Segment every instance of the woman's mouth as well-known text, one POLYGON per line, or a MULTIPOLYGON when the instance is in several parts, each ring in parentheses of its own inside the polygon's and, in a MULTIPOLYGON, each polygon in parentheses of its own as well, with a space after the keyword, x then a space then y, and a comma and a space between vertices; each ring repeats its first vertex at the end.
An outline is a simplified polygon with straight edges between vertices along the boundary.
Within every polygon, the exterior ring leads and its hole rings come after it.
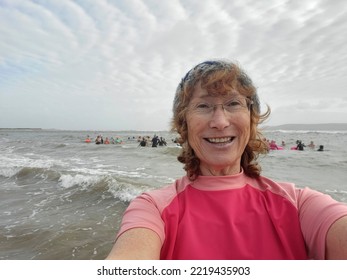
POLYGON ((217 138, 206 138, 204 139, 210 143, 221 144, 231 143, 235 138, 236 137, 219 137, 217 138))

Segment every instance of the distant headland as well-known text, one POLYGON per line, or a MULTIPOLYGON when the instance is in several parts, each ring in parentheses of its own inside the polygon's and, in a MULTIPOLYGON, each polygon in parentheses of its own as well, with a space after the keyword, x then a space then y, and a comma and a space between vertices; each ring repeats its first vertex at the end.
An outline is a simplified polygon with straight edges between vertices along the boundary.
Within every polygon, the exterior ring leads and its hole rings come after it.
POLYGON ((318 124, 287 124, 272 126, 263 126, 262 129, 265 130, 281 130, 310 131, 347 131, 347 123, 322 123, 318 124))
POLYGON ((0 128, 0 130, 42 130, 42 128, 0 128))
MULTIPOLYGON (((293 124, 271 125, 262 125, 261 128, 263 130, 273 131, 275 130, 298 131, 347 131, 347 123, 318 123, 316 124, 293 124)), ((48 129, 42 128, 34 128, 36 127, 30 128, 31 127, 26 128, 22 127, 16 128, 1 128, 0 126, 0 131, 3 130, 8 130, 39 131, 43 130, 44 131, 48 131, 65 130, 63 129, 56 129, 52 128, 48 129)), ((73 130, 76 131, 97 131, 94 129, 90 129, 92 130, 73 130)), ((123 131, 139 132, 140 131, 132 130, 120 130, 123 131)))

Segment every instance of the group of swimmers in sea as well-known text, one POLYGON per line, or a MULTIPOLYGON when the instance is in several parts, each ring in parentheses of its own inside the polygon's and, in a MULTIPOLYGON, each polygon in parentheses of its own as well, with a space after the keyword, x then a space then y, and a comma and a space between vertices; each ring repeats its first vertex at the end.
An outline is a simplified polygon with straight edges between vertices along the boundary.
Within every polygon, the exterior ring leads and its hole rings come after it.
POLYGON ((157 136, 159 135, 154 135, 152 138, 148 136, 142 136, 144 137, 139 136, 138 140, 140 148, 141 147, 150 147, 148 146, 154 147, 163 146, 167 146, 167 143, 165 139, 165 138, 157 136))
MULTIPOLYGON (((137 142, 139 143, 138 147, 150 147, 167 146, 167 142, 166 142, 165 138, 154 135, 153 137, 147 136, 137 136, 137 142)), ((119 136, 113 137, 106 137, 104 141, 103 135, 99 135, 94 140, 95 144, 123 144, 123 140, 119 136)), ((268 151, 273 150, 284 150, 286 146, 286 142, 282 140, 280 145, 277 144, 275 140, 271 140, 264 138, 263 140, 267 143, 268 147, 268 151)), ((293 145, 290 149, 293 150, 304 151, 306 147, 311 150, 315 150, 316 146, 312 140, 308 145, 304 144, 302 140, 297 140, 294 147, 293 145)), ((84 142, 91 144, 92 140, 88 134, 84 142)), ((319 145, 318 151, 324 151, 324 145, 319 145)), ((136 140, 135 136, 131 137, 127 137, 129 141, 134 141, 136 140)), ((179 146, 179 144, 176 137, 176 139, 172 139, 173 143, 175 143, 179 146)))
MULTIPOLYGON (((138 136, 137 139, 137 143, 138 141, 140 147, 150 147, 167 146, 167 142, 166 142, 165 138, 154 135, 153 137, 147 136, 138 136)), ((86 138, 85 139, 85 143, 91 143, 93 142, 98 145, 101 144, 123 144, 124 142, 121 137, 118 136, 114 137, 106 137, 104 138, 101 134, 96 137, 94 141, 92 139, 88 134, 86 138)), ((128 137, 128 141, 133 142, 131 141, 136 141, 136 140, 135 136, 131 137, 128 137)))
MULTIPOLYGON (((306 146, 302 141, 303 140, 297 140, 294 147, 293 145, 290 149, 292 150, 305 151, 303 150, 307 147, 311 150, 315 150, 316 146, 313 141, 309 141, 311 142, 306 146)), ((282 141, 281 145, 277 145, 276 141, 274 140, 264 139, 266 142, 268 146, 268 151, 273 150, 281 150, 285 149, 286 144, 285 141, 282 141)), ((319 145, 319 149, 318 147, 317 151, 324 151, 324 145, 319 145)))
MULTIPOLYGON (((98 135, 94 140, 95 144, 122 144, 123 142, 123 140, 119 137, 107 137, 104 139, 102 135, 98 135)), ((92 141, 88 134, 85 140, 86 143, 91 143, 92 141)))

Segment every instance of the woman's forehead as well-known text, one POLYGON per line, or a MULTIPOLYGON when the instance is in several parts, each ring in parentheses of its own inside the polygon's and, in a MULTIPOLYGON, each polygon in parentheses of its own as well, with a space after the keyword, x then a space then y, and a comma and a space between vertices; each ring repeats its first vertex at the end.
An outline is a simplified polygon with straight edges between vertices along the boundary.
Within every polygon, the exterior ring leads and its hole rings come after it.
POLYGON ((220 92, 219 91, 215 91, 211 92, 206 88, 201 87, 201 83, 198 83, 194 88, 191 98, 210 98, 212 99, 216 97, 223 97, 238 96, 241 94, 235 89, 231 89, 226 91, 224 90, 220 92))

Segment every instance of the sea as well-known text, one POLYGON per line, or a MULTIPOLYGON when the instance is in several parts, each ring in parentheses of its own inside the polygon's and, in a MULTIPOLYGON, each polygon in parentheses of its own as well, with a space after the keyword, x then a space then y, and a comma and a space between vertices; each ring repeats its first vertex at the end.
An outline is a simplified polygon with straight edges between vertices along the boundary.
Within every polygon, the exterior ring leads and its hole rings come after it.
MULTIPOLYGON (((175 134, 167 131, 75 131, 32 129, 0 129, 0 260, 103 260, 111 249, 121 221, 122 215, 130 201, 142 192, 162 187, 184 175, 183 165, 176 160, 181 148, 174 143, 175 134), (151 138, 155 135, 165 138, 168 145, 155 148, 139 146, 138 138, 145 136, 151 138), (100 134, 104 137, 123 139, 121 144, 96 145, 93 140, 100 134), (92 140, 91 144, 84 142, 88 134, 92 140)), ((278 181, 294 182, 300 188, 309 187, 330 195, 336 200, 347 203, 347 146, 347 131, 273 130, 265 130, 264 135, 267 139, 274 140, 280 145, 283 140, 286 144, 283 150, 274 150, 259 157, 263 175, 278 181), (298 139, 307 145, 312 141, 317 145, 314 149, 306 147, 304 151, 291 150, 298 139), (324 152, 317 151, 319 145, 324 145, 324 152)))

